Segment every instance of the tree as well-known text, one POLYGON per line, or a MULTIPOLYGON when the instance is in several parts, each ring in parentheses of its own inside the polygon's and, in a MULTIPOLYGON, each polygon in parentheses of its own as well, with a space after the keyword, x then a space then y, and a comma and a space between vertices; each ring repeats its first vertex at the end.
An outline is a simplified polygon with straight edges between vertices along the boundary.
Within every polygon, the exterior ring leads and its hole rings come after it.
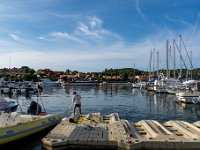
POLYGON ((70 74, 72 71, 69 69, 67 69, 66 72, 66 74, 70 74))
POLYGON ((122 77, 123 82, 124 81, 128 81, 128 74, 126 73, 124 73, 122 77))
POLYGON ((31 74, 35 73, 35 70, 30 68, 27 66, 22 66, 21 69, 21 71, 22 69, 24 73, 31 73, 31 74))

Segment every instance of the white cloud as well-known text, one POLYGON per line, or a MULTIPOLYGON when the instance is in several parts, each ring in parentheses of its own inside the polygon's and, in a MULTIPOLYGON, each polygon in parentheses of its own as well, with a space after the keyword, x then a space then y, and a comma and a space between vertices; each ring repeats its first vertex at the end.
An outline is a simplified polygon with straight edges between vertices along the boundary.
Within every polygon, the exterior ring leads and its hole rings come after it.
POLYGON ((88 19, 90 19, 90 24, 92 29, 99 28, 100 28, 102 24, 102 20, 96 17, 92 17, 88 19))
POLYGON ((12 39, 16 41, 20 41, 22 39, 17 35, 12 33, 8 35, 12 38, 12 39))
POLYGON ((99 37, 99 36, 95 31, 91 31, 89 27, 86 25, 82 23, 81 22, 78 28, 81 34, 87 35, 88 36, 92 36, 99 37))
POLYGON ((48 33, 48 34, 40 36, 38 39, 43 40, 49 40, 58 42, 58 39, 66 39, 66 43, 68 43, 69 44, 67 40, 70 40, 79 44, 92 43, 92 42, 99 43, 103 43, 107 41, 108 39, 111 40, 119 40, 121 37, 115 33, 111 32, 103 27, 102 25, 103 21, 100 18, 92 16, 93 17, 87 17, 85 21, 79 22, 77 26, 75 27, 74 31, 71 31, 70 33, 66 31, 63 32, 59 31, 53 31, 48 33))
POLYGON ((66 32, 53 32, 49 33, 50 37, 61 38, 68 40, 66 39, 74 41, 81 42, 81 40, 77 38, 72 35, 71 35, 66 32))
POLYGON ((77 36, 79 36, 85 39, 85 40, 89 40, 88 39, 93 41, 102 42, 102 40, 113 39, 117 40, 120 39, 120 36, 115 33, 112 32, 106 29, 102 26, 103 22, 100 18, 96 17, 92 16, 94 17, 88 17, 88 19, 84 22, 79 23, 79 25, 76 30, 75 32, 77 36))
POLYGON ((140 5, 140 0, 135 0, 136 9, 140 16, 145 20, 147 20, 146 16, 145 16, 141 10, 140 5))
POLYGON ((41 40, 42 40, 46 39, 45 38, 41 36, 39 37, 37 38, 41 40))
POLYGON ((176 18, 171 17, 165 14, 164 17, 165 19, 171 22, 176 23, 180 23, 184 25, 186 25, 190 27, 194 27, 193 26, 191 23, 184 20, 183 20, 176 18))

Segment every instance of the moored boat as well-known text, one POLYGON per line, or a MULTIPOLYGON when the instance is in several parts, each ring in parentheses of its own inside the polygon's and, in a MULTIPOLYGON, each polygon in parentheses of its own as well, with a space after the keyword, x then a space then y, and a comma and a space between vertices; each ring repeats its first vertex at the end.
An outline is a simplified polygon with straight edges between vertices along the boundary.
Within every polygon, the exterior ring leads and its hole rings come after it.
POLYGON ((186 91, 184 92, 180 92, 176 93, 177 101, 178 102, 189 104, 200 104, 200 92, 196 91, 186 91))
POLYGON ((95 86, 97 83, 94 81, 75 81, 73 82, 67 82, 63 85, 66 86, 95 86))
POLYGON ((44 111, 43 113, 41 106, 37 103, 35 101, 31 101, 31 103, 27 111, 27 114, 23 112, 17 112, 7 111, 7 109, 1 109, 0 112, 0 145, 9 143, 10 142, 18 140, 31 135, 37 133, 55 125, 59 123, 63 117, 64 117, 65 113, 55 114, 48 114, 44 111))

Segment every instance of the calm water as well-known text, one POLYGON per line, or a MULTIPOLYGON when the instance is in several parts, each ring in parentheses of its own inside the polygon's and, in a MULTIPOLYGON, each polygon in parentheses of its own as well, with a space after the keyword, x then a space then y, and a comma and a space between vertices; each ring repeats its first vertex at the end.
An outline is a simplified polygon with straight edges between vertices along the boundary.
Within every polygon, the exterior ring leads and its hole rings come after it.
MULTIPOLYGON (((200 111, 199 106, 191 105, 181 106, 175 103, 175 96, 166 94, 154 94, 153 92, 141 91, 138 89, 134 89, 130 86, 120 85, 114 85, 110 86, 88 87, 70 87, 58 89, 46 89, 43 94, 38 100, 40 102, 42 101, 47 112, 50 113, 57 113, 64 112, 66 109, 68 117, 72 112, 72 107, 71 103, 72 93, 75 89, 82 97, 82 113, 100 112, 104 114, 109 114, 115 112, 119 113, 120 118, 128 120, 132 122, 136 122, 145 119, 154 119, 163 122, 169 120, 184 120, 190 122, 196 121, 200 119, 200 111)), ((33 138, 22 143, 17 144, 19 149, 29 149, 40 150, 41 148, 40 139, 47 133, 42 133, 39 137, 33 138)), ((21 108, 25 111, 29 104, 30 100, 26 98, 22 96, 18 98, 21 108)), ((37 97, 33 95, 31 96, 31 100, 37 100, 37 97)), ((11 147, 16 150, 16 145, 15 148, 11 147)))

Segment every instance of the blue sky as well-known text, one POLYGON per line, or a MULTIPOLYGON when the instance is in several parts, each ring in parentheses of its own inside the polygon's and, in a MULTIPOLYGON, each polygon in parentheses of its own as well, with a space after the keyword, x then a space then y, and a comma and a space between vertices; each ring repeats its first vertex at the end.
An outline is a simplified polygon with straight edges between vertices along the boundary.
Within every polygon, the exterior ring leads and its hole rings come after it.
MULTIPOLYGON (((200 12, 200 0, 194 0, 190 1, 186 0, 93 0, 7 0, 0 2, 0 68, 9 67, 11 57, 11 67, 20 67, 25 65, 35 69, 41 69, 48 68, 63 71, 67 69, 82 71, 102 71, 106 68, 133 68, 134 66, 139 69, 147 70, 151 49, 159 50, 160 54, 160 68, 165 67, 165 54, 166 40, 172 41, 174 39, 178 42, 178 38, 181 33, 188 51, 192 51, 193 57, 193 67, 199 67, 200 29, 200 21, 196 24, 198 16, 200 12)), ((189 64, 186 60, 186 64, 189 68, 189 64)), ((177 68, 179 63, 177 59, 177 68)))

